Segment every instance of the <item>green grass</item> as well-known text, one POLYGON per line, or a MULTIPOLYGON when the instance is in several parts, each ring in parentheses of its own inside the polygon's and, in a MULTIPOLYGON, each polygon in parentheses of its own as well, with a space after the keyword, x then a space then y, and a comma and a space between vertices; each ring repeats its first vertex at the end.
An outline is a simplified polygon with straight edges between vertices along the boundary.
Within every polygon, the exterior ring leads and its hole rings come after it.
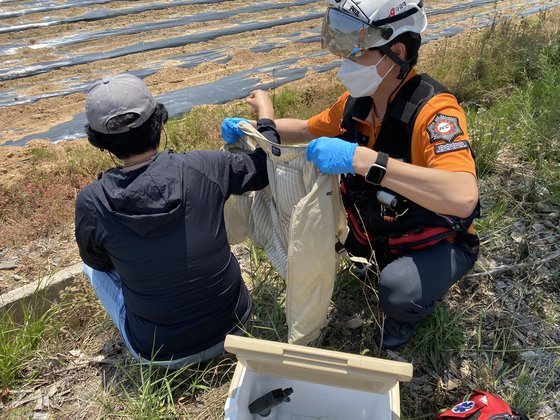
POLYGON ((558 362, 552 366, 550 370, 535 366, 531 367, 526 363, 521 366, 516 380, 513 385, 504 396, 511 406, 525 413, 532 413, 536 412, 543 402, 548 400, 548 394, 547 389, 549 385, 554 386, 556 380, 554 371, 560 369, 558 362), (540 379, 537 382, 536 378, 540 379))
POLYGON ((539 79, 542 69, 539 65, 538 58, 542 47, 548 48, 554 44, 557 38, 558 30, 557 17, 549 12, 542 12, 535 17, 523 19, 509 19, 494 23, 491 27, 457 42, 457 37, 448 38, 439 43, 438 52, 429 59, 420 61, 420 68, 428 69, 432 75, 455 93, 461 101, 485 105, 493 103, 497 92, 508 91, 511 86, 524 84, 529 79, 539 79))
POLYGON ((12 388, 24 385, 32 381, 39 373, 41 365, 36 363, 41 355, 41 348, 50 340, 54 338, 63 322, 64 304, 55 304, 51 306, 45 299, 42 292, 35 292, 28 303, 23 304, 18 308, 14 308, 4 311, 0 318, 0 383, 3 391, 7 396, 12 388))
POLYGON ((560 195, 558 163, 560 159, 560 116, 557 111, 560 107, 560 71, 557 64, 557 47, 549 51, 544 52, 538 57, 540 78, 536 80, 530 79, 523 85, 514 89, 507 98, 502 100, 490 109, 488 118, 494 121, 500 120, 507 129, 502 132, 504 141, 513 144, 520 153, 519 158, 528 163, 531 170, 526 172, 529 183, 529 200, 535 202, 544 199, 556 204, 560 204, 560 195))
MULTIPOLYGON (((553 215, 560 204, 559 136, 560 116, 560 63, 558 17, 543 13, 535 18, 501 23, 459 42, 454 38, 438 43, 433 60, 421 59, 421 68, 456 92, 467 108, 472 145, 477 158, 483 214, 476 226, 482 240, 482 256, 500 265, 521 263, 544 256, 557 244, 536 242, 531 226, 549 218, 553 225, 559 218, 553 215), (527 227, 523 246, 511 243, 515 222, 527 227)), ((494 392, 534 417, 558 392, 560 351, 552 338, 557 337, 560 316, 557 260, 548 264, 552 279, 539 276, 539 265, 508 271, 494 278, 480 277, 462 280, 422 324, 412 343, 397 355, 415 363, 414 381, 402 386, 401 407, 407 418, 432 418, 439 408, 448 407, 477 387, 494 392), (544 360, 524 360, 520 353, 528 349, 542 353, 544 360), (449 391, 444 384, 448 374, 457 379, 458 387, 449 391), (498 289, 498 281, 506 286, 498 289)), ((232 360, 217 361, 204 365, 171 372, 131 363, 118 368, 115 381, 100 402, 104 415, 113 418, 190 418, 201 404, 223 408, 225 393, 220 387, 227 385, 232 373, 232 360)), ((29 180, 0 194, 3 218, 19 228, 30 223, 16 218, 20 215, 41 226, 59 227, 51 220, 59 207, 55 198, 92 180, 97 173, 113 165, 106 154, 87 148, 71 149, 53 178, 37 170, 29 180), (51 205, 41 200, 47 191, 51 205), (66 190, 51 180, 70 185, 66 190)), ((329 323, 322 338, 322 346, 342 351, 391 358, 396 355, 375 349, 371 332, 380 319, 375 279, 361 280, 351 273, 352 265, 344 260, 336 283, 329 323), (356 316, 363 320, 363 326, 350 330, 345 323, 356 316)), ((19 324, 3 317, 0 335, 0 375, 5 388, 21 387, 36 377, 42 364, 37 363, 50 339, 56 335, 55 312, 35 318, 29 308, 26 322, 19 324)), ((264 252, 247 242, 249 266, 245 280, 250 288, 254 306, 251 320, 244 327, 248 336, 285 342, 287 332, 285 313, 285 283, 268 262, 264 252)), ((199 107, 167 124, 168 147, 180 151, 220 148, 222 142, 219 131, 221 120, 226 116, 255 117, 243 100, 227 104, 199 107)), ((329 106, 343 90, 333 71, 316 86, 288 85, 270 92, 278 117, 307 118, 329 106)), ((92 315, 91 335, 95 336, 110 325, 102 312, 92 315)), ((40 148, 31 152, 34 162, 41 163, 53 158, 40 148)), ((17 237, 13 229, 5 236, 17 237)))
POLYGON ((295 89, 290 87, 286 87, 278 90, 271 93, 271 98, 274 106, 276 118, 297 118, 306 119, 311 117, 329 106, 344 92, 344 88, 338 79, 334 77, 334 74, 330 74, 326 84, 326 88, 318 95, 316 89, 309 88, 303 88, 295 89))
POLYGON ((466 342, 467 338, 463 328, 464 322, 460 314, 453 313, 450 309, 440 305, 436 307, 433 313, 420 324, 411 347, 412 353, 428 359, 435 370, 449 362, 452 352, 461 351, 466 342))
MULTIPOLYGON (((116 367, 114 375, 109 383, 104 384, 106 392, 98 398, 98 402, 103 408, 104 412, 112 418, 126 418, 142 420, 181 418, 190 419, 192 414, 188 404, 199 396, 229 381, 233 365, 231 359, 227 358, 222 359, 218 358, 208 362, 197 365, 185 366, 175 370, 168 370, 150 364, 142 365, 134 361, 128 360, 116 367)), ((203 418, 212 418, 210 415, 203 418)))
POLYGON ((46 146, 36 146, 31 149, 31 156, 33 161, 35 162, 39 160, 48 159, 53 159, 55 156, 55 152, 50 148, 46 146))
POLYGON ((502 229, 510 227, 511 221, 511 215, 512 205, 509 199, 506 196, 505 198, 497 199, 487 205, 490 207, 484 208, 482 219, 477 219, 475 225, 477 231, 481 236, 485 236, 501 232, 502 229))
POLYGON ((498 157, 500 152, 504 146, 504 136, 506 132, 506 128, 503 121, 491 115, 483 108, 477 108, 471 107, 467 113, 467 121, 472 148, 475 155, 478 177, 483 178, 495 172, 498 165, 498 157))
MULTIPOLYGON (((549 17, 544 14, 533 20, 507 21, 469 39, 468 43, 453 45, 453 40, 444 42, 447 59, 438 61, 437 66, 425 69, 449 87, 466 103, 472 145, 477 158, 483 205, 483 216, 477 223, 477 228, 489 252, 503 246, 512 231, 512 222, 531 216, 543 198, 549 203, 558 203, 558 113, 560 97, 558 78, 557 25, 552 24, 553 32, 543 30, 549 17)), ((482 388, 498 394, 533 416, 546 400, 546 393, 557 378, 553 371, 544 381, 538 368, 525 363, 520 359, 516 336, 526 331, 513 317, 494 318, 476 303, 467 303, 475 309, 450 306, 460 301, 436 306, 435 312, 421 324, 412 343, 400 353, 406 359, 415 361, 415 375, 444 378, 444 372, 450 372, 460 383, 455 391, 443 391, 433 382, 426 383, 434 389, 433 394, 421 396, 413 387, 403 386, 402 407, 408 418, 433 418, 436 408, 450 406, 473 389, 482 388), (458 370, 464 360, 471 364, 472 376, 464 378, 458 370)), ((363 281, 351 273, 352 265, 343 262, 336 284, 330 322, 321 338, 323 346, 337 350, 386 357, 373 343, 371 333, 380 316, 374 281, 363 281), (348 332, 345 321, 358 315, 364 322, 363 327, 348 332), (340 309, 341 305, 348 308, 347 312, 340 309)), ((253 318, 245 327, 248 335, 259 338, 284 341, 287 333, 284 314, 285 284, 271 266, 263 252, 248 242, 252 274, 247 278, 254 304, 253 318)), ((243 100, 221 106, 196 108, 180 120, 171 121, 168 128, 172 146, 180 150, 191 150, 195 148, 216 148, 220 146, 219 127, 222 118, 229 116, 254 117, 243 100)), ((324 88, 281 87, 271 93, 277 117, 308 118, 330 105, 343 90, 339 82, 332 76, 324 88)), ((481 290, 480 298, 492 308, 492 301, 499 305, 498 313, 507 313, 507 304, 498 297, 485 297, 481 290)), ((558 313, 548 310, 547 319, 557 319, 558 313)), ((536 338, 535 347, 545 346, 536 338)), ((526 306, 518 302, 517 312, 526 306)), ((537 299, 526 295, 525 300, 537 299)))
POLYGON ((248 336, 277 341, 286 341, 287 335, 287 330, 285 310, 285 296, 286 286, 285 282, 276 272, 268 260, 263 250, 257 247, 248 240, 247 245, 249 251, 251 267, 251 275, 245 280, 250 290, 253 306, 252 321, 247 325, 243 327, 248 336))
MULTIPOLYGON (((177 395, 177 391, 189 381, 185 377, 188 367, 181 368, 175 371, 165 371, 162 373, 161 369, 152 365, 143 366, 136 363, 124 370, 128 384, 120 386, 124 397, 124 404, 125 408, 122 414, 127 413, 134 419, 143 419, 148 420, 156 418, 178 417, 178 414, 175 408, 175 402, 177 395)), ((188 383, 193 389, 207 389, 196 381, 188 383)))

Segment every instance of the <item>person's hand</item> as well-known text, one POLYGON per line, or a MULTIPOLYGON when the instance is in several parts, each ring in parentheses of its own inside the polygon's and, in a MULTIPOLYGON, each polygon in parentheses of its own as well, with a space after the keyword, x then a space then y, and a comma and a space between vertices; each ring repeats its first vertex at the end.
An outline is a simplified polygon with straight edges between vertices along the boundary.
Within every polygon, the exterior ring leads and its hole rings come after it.
POLYGON ((239 140, 244 134, 238 126, 238 122, 244 121, 250 124, 250 121, 244 118, 226 118, 222 121, 221 128, 221 133, 222 137, 227 143, 232 144, 239 140))
POLYGON ((266 91, 260 90, 255 90, 250 93, 246 100, 248 104, 252 107, 253 111, 258 114, 258 118, 274 119, 274 111, 272 102, 269 96, 266 91))
POLYGON ((354 152, 358 146, 357 143, 352 143, 338 138, 323 137, 312 140, 308 145, 306 155, 307 161, 312 161, 319 170, 321 172, 329 174, 338 174, 349 173, 354 174, 354 170, 352 164, 354 152))

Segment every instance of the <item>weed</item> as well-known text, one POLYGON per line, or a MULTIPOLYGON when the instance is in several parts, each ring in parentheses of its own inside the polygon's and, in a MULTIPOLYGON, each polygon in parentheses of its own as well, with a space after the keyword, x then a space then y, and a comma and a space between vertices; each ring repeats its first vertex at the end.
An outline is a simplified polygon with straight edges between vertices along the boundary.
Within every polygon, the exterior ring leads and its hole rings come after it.
POLYGON ((535 413, 540 407, 543 401, 548 395, 547 388, 550 383, 557 383, 558 378, 556 377, 559 366, 554 366, 550 369, 546 371, 538 367, 530 367, 524 362, 519 372, 515 381, 504 396, 511 406, 525 413, 535 413))
POLYGON ((218 149, 223 143, 220 134, 221 121, 226 117, 238 117, 251 118, 249 107, 241 102, 236 102, 232 104, 217 106, 199 106, 192 109, 191 111, 180 118, 170 120, 166 125, 164 134, 167 136, 167 148, 182 152, 200 149, 218 149))
POLYGON ((54 158, 56 155, 52 148, 50 148, 46 146, 34 146, 36 147, 32 147, 30 152, 32 160, 35 163, 42 160, 54 158))
POLYGON ((438 305, 430 316, 421 323, 416 333, 412 346, 412 352, 427 357, 435 370, 442 364, 444 365, 448 363, 452 352, 457 352, 461 350, 465 344, 467 338, 464 333, 463 322, 461 315, 454 313, 443 305, 438 305))
POLYGON ((509 216, 512 206, 508 198, 496 198, 493 203, 489 203, 490 207, 483 210, 483 218, 476 220, 475 226, 478 233, 482 236, 488 235, 492 232, 499 232, 501 228, 509 227, 510 221, 509 216))
POLYGON ((78 144, 74 147, 67 149, 67 166, 66 170, 70 184, 76 189, 80 189, 95 179, 98 174, 110 168, 113 164, 108 152, 102 152, 95 148, 85 144, 78 144))
POLYGON ((496 20, 489 28, 484 30, 477 36, 471 36, 459 45, 448 46, 457 41, 453 38, 447 39, 439 44, 440 54, 434 54, 433 60, 421 61, 421 66, 431 68, 430 73, 457 95, 460 101, 479 104, 492 102, 494 93, 513 84, 522 85, 529 79, 539 79, 542 68, 537 64, 541 48, 535 48, 536 44, 544 49, 555 48, 558 30, 555 16, 543 12, 536 18, 496 20), (445 54, 445 59, 441 60, 441 54, 445 54))
POLYGON ((286 287, 285 282, 276 272, 268 260, 263 250, 248 242, 251 261, 251 275, 247 280, 249 284, 253 305, 253 313, 252 320, 246 328, 248 335, 270 340, 285 341, 287 336, 287 331, 285 311, 285 293, 286 287))
POLYGON ((483 178, 494 172, 498 163, 498 157, 501 150, 507 137, 507 133, 499 119, 487 117, 485 108, 470 109, 467 115, 470 132, 471 144, 476 160, 477 170, 479 178, 483 178))
POLYGON ((12 308, 4 311, 0 319, 0 380, 3 396, 7 396, 11 388, 31 381, 38 373, 38 366, 33 362, 37 359, 39 347, 42 343, 55 335, 61 326, 61 319, 60 315, 64 310, 65 305, 61 304, 50 305, 46 300, 43 293, 36 291, 28 303, 21 304, 21 308, 12 308), (17 320, 18 316, 13 315, 17 309, 21 309, 21 320, 17 320))
MULTIPOLYGON (((99 402, 103 407, 104 411, 119 417, 139 419, 170 418, 191 418, 187 405, 198 396, 222 385, 230 380, 234 365, 229 357, 215 359, 198 365, 185 366, 176 370, 167 370, 149 364, 142 365, 135 362, 118 365, 110 384, 106 384, 105 388, 109 391, 109 395, 117 393, 121 395, 115 400, 108 396, 100 398, 99 402)), ((223 414, 223 404, 220 399, 218 407, 207 407, 205 411, 215 411, 223 414)), ((195 418, 219 418, 206 415, 201 417, 199 415, 195 418)))
MULTIPOLYGON (((494 392, 531 415, 558 396, 558 366, 552 362, 525 362, 520 354, 527 349, 543 352, 548 358, 558 357, 558 270, 554 262, 514 269, 520 259, 541 257, 557 248, 557 206, 560 202, 559 140, 558 134, 560 99, 558 66, 560 62, 557 17, 552 20, 542 14, 538 20, 508 21, 457 42, 454 38, 441 42, 433 63, 425 59, 420 64, 469 105, 469 125, 482 188, 483 217, 476 224, 483 240, 481 251, 485 259, 514 267, 496 276, 465 279, 419 328, 412 344, 397 355, 408 360, 414 357, 415 375, 412 384, 403 386, 402 410, 412 418, 433 418, 434 407, 451 404, 472 389, 480 388, 494 392), (529 227, 548 222, 546 229, 554 233, 550 242, 537 242, 529 227), (454 374, 460 386, 454 391, 440 389, 439 383, 447 372, 454 374), (522 247, 511 241, 513 225, 518 224, 522 247), (454 366, 460 357, 472 373, 463 375, 454 366), (549 278, 538 273, 542 268, 549 271, 549 278), (466 307, 463 313, 454 308, 466 307)), ((75 191, 112 164, 107 155, 87 146, 68 151, 68 157, 49 170, 38 168, 31 170, 20 184, 0 191, 0 247, 10 243, 22 243, 71 224, 75 191)), ((226 395, 220 388, 230 379, 233 362, 229 360, 172 372, 136 365, 123 367, 124 380, 111 393, 118 401, 104 406, 106 416, 141 418, 183 418, 202 401, 191 404, 195 398, 217 392, 213 402, 219 413, 226 395)), ((363 354, 372 354, 371 326, 380 319, 373 278, 359 279, 351 273, 351 264, 344 262, 338 277, 323 346, 363 354), (347 320, 359 316, 364 326, 349 330, 347 320)), ((285 285, 260 249, 249 243, 250 263, 248 279, 254 306, 252 318, 245 326, 247 334, 260 338, 285 341, 287 335, 285 317, 285 285)), ((28 313, 30 321, 21 326, 5 318, 0 332, 2 381, 13 385, 27 382, 36 374, 36 361, 55 317, 36 320, 28 313)), ((168 147, 181 151, 219 148, 222 143, 219 130, 221 121, 226 116, 254 117, 243 100, 224 105, 197 107, 183 117, 167 123, 168 147)), ((329 80, 313 87, 283 87, 271 92, 278 117, 307 118, 329 106, 343 90, 333 71, 329 80)), ((110 323, 101 309, 92 315, 87 334, 91 338, 110 323)), ((43 164, 51 159, 48 152, 38 149, 31 154, 34 163, 43 164)), ((397 357, 379 349, 375 355, 397 357)))
MULTIPOLYGON (((184 373, 188 371, 188 367, 184 367, 173 371, 163 371, 159 368, 150 364, 146 366, 138 364, 134 364, 127 368, 124 372, 129 383, 121 387, 124 397, 125 411, 129 413, 132 418, 147 420, 157 418, 177 417, 177 413, 174 404, 176 393, 187 381, 184 373)), ((188 385, 195 388, 200 386, 195 382, 188 385)))
POLYGON ((272 100, 274 108, 276 118, 282 118, 288 115, 293 115, 296 107, 300 105, 302 101, 301 94, 299 91, 292 89, 288 88, 284 88, 278 92, 274 91, 272 95, 272 100))

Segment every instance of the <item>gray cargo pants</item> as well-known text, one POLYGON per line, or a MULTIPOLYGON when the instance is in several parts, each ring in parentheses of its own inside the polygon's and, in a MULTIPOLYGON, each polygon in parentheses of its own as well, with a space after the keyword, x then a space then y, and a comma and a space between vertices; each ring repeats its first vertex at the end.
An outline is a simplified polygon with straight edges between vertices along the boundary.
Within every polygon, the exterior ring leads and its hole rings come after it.
POLYGON ((431 247, 404 255, 397 258, 383 267, 379 276, 379 286, 380 304, 385 314, 400 323, 416 324, 432 312, 436 301, 442 297, 445 293, 473 267, 477 256, 443 239, 437 244, 431 247))

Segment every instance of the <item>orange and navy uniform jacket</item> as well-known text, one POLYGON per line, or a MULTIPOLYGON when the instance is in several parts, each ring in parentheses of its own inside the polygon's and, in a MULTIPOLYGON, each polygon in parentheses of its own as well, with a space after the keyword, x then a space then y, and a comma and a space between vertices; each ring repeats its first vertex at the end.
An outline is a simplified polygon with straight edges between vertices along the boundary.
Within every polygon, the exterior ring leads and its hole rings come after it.
MULTIPOLYGON (((412 134, 410 156, 410 163, 419 166, 456 172, 467 172, 476 177, 476 170, 474 158, 470 149, 465 112, 453 95, 449 93, 438 93, 429 99, 419 111, 414 123, 412 134)), ((336 137, 344 134, 344 130, 341 126, 346 104, 350 96, 346 91, 328 108, 308 120, 308 130, 314 137, 336 137)), ((374 113, 370 113, 373 117, 373 122, 352 118, 358 126, 358 133, 368 137, 367 147, 373 148, 381 129, 382 121, 374 113)), ((408 75, 405 81, 401 86, 405 85, 407 81, 416 76, 413 69, 408 75)), ((474 233, 473 224, 469 229, 469 233, 474 233)), ((391 100, 396 96, 398 92, 394 92, 391 100)))
MULTIPOLYGON (((468 142, 468 136, 465 112, 452 94, 442 93, 431 98, 420 111, 414 124, 411 156, 412 164, 429 168, 441 169, 456 172, 468 172, 476 176, 475 161, 467 144, 457 142, 468 142), (443 147, 452 142, 459 145, 456 149, 448 151, 443 147)), ((350 94, 346 92, 335 101, 331 107, 314 116, 308 120, 308 128, 311 134, 316 137, 335 137, 344 133, 340 127, 346 102, 350 94)), ((358 124, 360 133, 369 137, 368 147, 373 148, 381 127, 381 121, 374 116, 373 124, 353 118, 358 124)), ((407 80, 416 75, 413 70, 408 75, 407 80)))

